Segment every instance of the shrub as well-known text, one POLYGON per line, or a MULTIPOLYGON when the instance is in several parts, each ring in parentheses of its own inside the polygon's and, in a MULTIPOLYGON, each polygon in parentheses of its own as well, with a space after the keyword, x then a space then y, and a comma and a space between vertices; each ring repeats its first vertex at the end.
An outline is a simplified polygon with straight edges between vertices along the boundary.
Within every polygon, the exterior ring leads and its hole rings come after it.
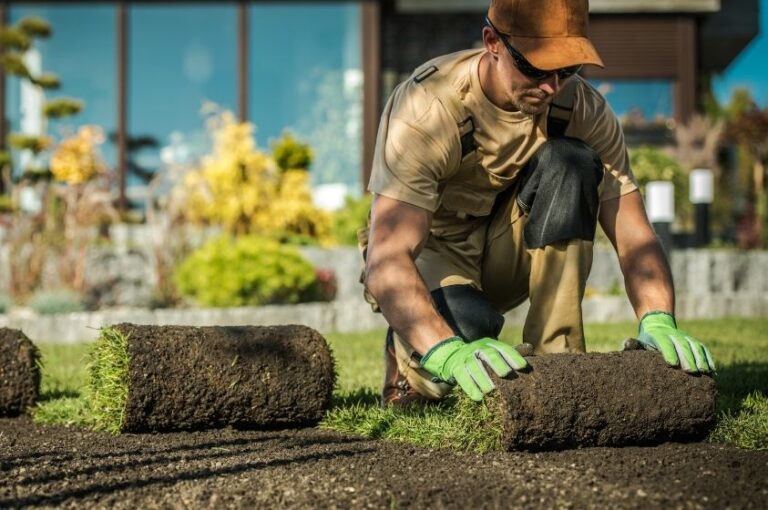
POLYGON ((15 212, 16 208, 12 197, 8 195, 0 195, 0 214, 9 213, 15 212))
MULTIPOLYGON (((56 74, 50 73, 45 73, 35 78, 31 78, 31 81, 35 84, 45 89, 56 89, 60 88, 61 84, 60 80, 56 74)), ((47 114, 47 104, 44 108, 44 113, 49 118, 52 116, 47 114)), ((75 113, 79 112, 83 108, 79 108, 75 113)))
POLYGON ((297 244, 316 244, 324 241, 329 237, 330 229, 330 215, 325 211, 319 209, 313 205, 308 172, 301 170, 286 170, 282 173, 280 185, 272 205, 272 223, 271 228, 268 232, 279 239, 297 244))
POLYGON ((46 38, 51 35, 51 26, 47 21, 39 17, 29 16, 18 21, 16 25, 19 30, 29 37, 37 37, 46 38))
POLYGON ((7 48, 16 50, 25 51, 30 48, 31 42, 28 36, 20 30, 14 27, 0 27, 0 44, 7 48))
POLYGON ((658 149, 645 146, 643 146, 631 151, 630 158, 631 165, 633 172, 639 183, 643 186, 651 181, 670 181, 676 184, 684 185, 686 177, 681 166, 675 159, 658 149))
POLYGON ((631 167, 640 187, 641 192, 645 195, 645 185, 651 181, 668 181, 673 183, 674 187, 675 213, 676 217, 683 223, 689 220, 691 208, 688 195, 688 176, 677 160, 658 149, 645 146, 630 151, 630 161, 631 167))
POLYGON ((325 302, 329 302, 334 300, 338 292, 338 281, 335 272, 329 269, 317 269, 315 273, 315 282, 302 294, 301 301, 306 302, 312 302, 316 301, 325 302))
POLYGON ((192 299, 201 305, 219 307, 256 305, 300 302, 305 294, 315 283, 316 278, 313 266, 303 258, 296 248, 281 244, 273 240, 256 236, 244 236, 233 239, 225 235, 210 241, 193 253, 180 265, 175 274, 175 282, 181 295, 192 299))
POLYGON ((97 146, 105 140, 100 128, 93 126, 82 126, 76 135, 61 141, 51 158, 50 167, 51 172, 56 179, 71 184, 82 184, 105 172, 105 166, 97 150, 97 146))
POLYGON ((344 207, 333 213, 331 230, 332 236, 337 243, 344 245, 357 245, 357 231, 366 226, 371 205, 372 195, 366 194, 359 198, 356 198, 349 195, 345 198, 345 203, 344 207))
POLYGON ((289 132, 285 132, 281 138, 271 144, 272 152, 276 163, 281 170, 308 170, 313 160, 313 153, 310 146, 295 139, 293 135, 289 132))
POLYGON ((313 206, 308 172, 299 166, 311 164, 311 152, 308 146, 295 141, 290 137, 284 138, 275 145, 281 167, 275 162, 275 158, 259 149, 253 135, 255 128, 251 123, 239 123, 231 112, 222 112, 208 120, 213 142, 212 153, 202 159, 200 167, 187 173, 183 181, 174 191, 187 218, 192 222, 221 226, 230 233, 238 235, 263 235, 287 240, 295 239, 304 244, 322 242, 328 237, 330 220, 327 213, 313 206))
POLYGON ((0 295, 0 314, 3 314, 7 312, 11 305, 11 301, 9 297, 4 295, 0 295))
MULTIPOLYGON (((74 115, 82 111, 84 105, 82 101, 70 98, 58 98, 46 102, 43 108, 43 112, 46 117, 57 119, 74 115)), ((52 75, 47 75, 37 79, 36 82, 41 86, 54 88, 59 86, 58 78, 52 75)))
POLYGON ((36 154, 37 154, 50 147, 53 142, 52 138, 45 136, 39 136, 13 133, 8 135, 7 141, 9 146, 18 150, 29 150, 36 154))
POLYGON ((85 309, 81 296, 71 290, 65 289, 38 291, 29 299, 28 306, 38 313, 46 315, 81 311, 85 309))

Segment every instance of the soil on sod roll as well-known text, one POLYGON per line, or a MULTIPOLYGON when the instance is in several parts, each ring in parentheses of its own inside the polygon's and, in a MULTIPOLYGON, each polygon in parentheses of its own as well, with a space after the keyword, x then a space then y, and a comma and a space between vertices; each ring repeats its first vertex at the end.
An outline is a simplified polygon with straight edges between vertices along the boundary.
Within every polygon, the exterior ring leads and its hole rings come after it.
POLYGON ((622 352, 579 354, 554 354, 527 358, 531 367, 528 371, 517 373, 511 379, 497 380, 498 390, 495 401, 501 415, 502 443, 506 449, 548 450, 587 446, 613 446, 655 444, 671 441, 691 441, 704 439, 715 424, 715 382, 710 376, 688 374, 679 369, 668 366, 657 352, 626 351, 622 352))
POLYGON ((18 416, 35 403, 39 395, 40 383, 39 352, 35 345, 19 330, 7 328, 0 328, 0 416, 18 416))
POLYGON ((0 508, 112 508, 116 509, 191 508, 442 508, 449 509, 486 508, 725 509, 768 509, 768 452, 746 451, 714 444, 667 444, 655 447, 589 448, 554 452, 494 452, 481 455, 356 438, 316 429, 264 431, 226 429, 158 434, 126 434, 118 436, 75 429, 35 426, 27 417, 0 420, 0 508))
POLYGON ((113 328, 126 337, 128 350, 127 393, 121 431, 157 431, 214 428, 229 425, 256 427, 316 423, 330 405, 335 378, 332 355, 324 338, 313 329, 304 326, 246 327, 217 327, 147 326, 121 324, 113 328))

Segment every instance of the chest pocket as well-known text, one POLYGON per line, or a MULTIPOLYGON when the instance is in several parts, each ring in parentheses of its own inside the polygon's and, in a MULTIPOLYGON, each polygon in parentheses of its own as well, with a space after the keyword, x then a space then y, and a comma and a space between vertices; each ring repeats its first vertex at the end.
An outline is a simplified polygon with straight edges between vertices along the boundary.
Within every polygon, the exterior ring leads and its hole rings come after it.
POLYGON ((495 200, 498 194, 509 187, 515 177, 502 177, 488 171, 482 166, 481 156, 476 150, 463 160, 456 174, 447 181, 443 190, 441 206, 445 210, 460 218, 487 216, 491 214, 495 200))
POLYGON ((490 215, 493 206, 495 197, 495 193, 490 193, 482 190, 464 186, 459 183, 450 183, 445 189, 442 198, 442 207, 447 211, 454 213, 458 218, 463 219, 470 217, 481 217, 490 215))

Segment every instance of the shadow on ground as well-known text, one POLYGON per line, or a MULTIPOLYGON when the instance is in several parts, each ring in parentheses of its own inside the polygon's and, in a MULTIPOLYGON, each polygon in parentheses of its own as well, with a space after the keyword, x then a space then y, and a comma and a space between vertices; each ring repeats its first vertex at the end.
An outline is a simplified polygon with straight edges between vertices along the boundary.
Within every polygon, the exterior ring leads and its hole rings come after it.
POLYGON ((718 367, 716 378, 718 393, 717 408, 718 412, 737 413, 741 408, 743 400, 750 394, 759 391, 768 397, 768 363, 760 362, 738 362, 718 367))

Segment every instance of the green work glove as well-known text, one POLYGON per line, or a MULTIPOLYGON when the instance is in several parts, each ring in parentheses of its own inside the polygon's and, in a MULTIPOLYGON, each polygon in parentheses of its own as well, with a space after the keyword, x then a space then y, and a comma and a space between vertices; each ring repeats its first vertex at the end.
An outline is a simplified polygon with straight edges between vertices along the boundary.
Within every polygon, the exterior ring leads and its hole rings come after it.
POLYGON ((685 371, 690 373, 705 372, 712 372, 716 369, 713 359, 708 349, 700 342, 678 328, 674 317, 669 313, 658 311, 654 311, 645 314, 640 322, 638 341, 647 348, 660 351, 666 362, 672 366, 679 366, 685 371))
POLYGON ((526 360, 512 347, 497 340, 489 338, 483 338, 466 344, 460 337, 452 337, 441 342, 430 349, 423 357, 420 363, 422 368, 433 375, 451 384, 458 384, 462 389, 472 400, 481 401, 484 395, 492 391, 495 387, 483 363, 487 364, 498 376, 505 377, 513 370, 519 370, 527 366, 526 360))

